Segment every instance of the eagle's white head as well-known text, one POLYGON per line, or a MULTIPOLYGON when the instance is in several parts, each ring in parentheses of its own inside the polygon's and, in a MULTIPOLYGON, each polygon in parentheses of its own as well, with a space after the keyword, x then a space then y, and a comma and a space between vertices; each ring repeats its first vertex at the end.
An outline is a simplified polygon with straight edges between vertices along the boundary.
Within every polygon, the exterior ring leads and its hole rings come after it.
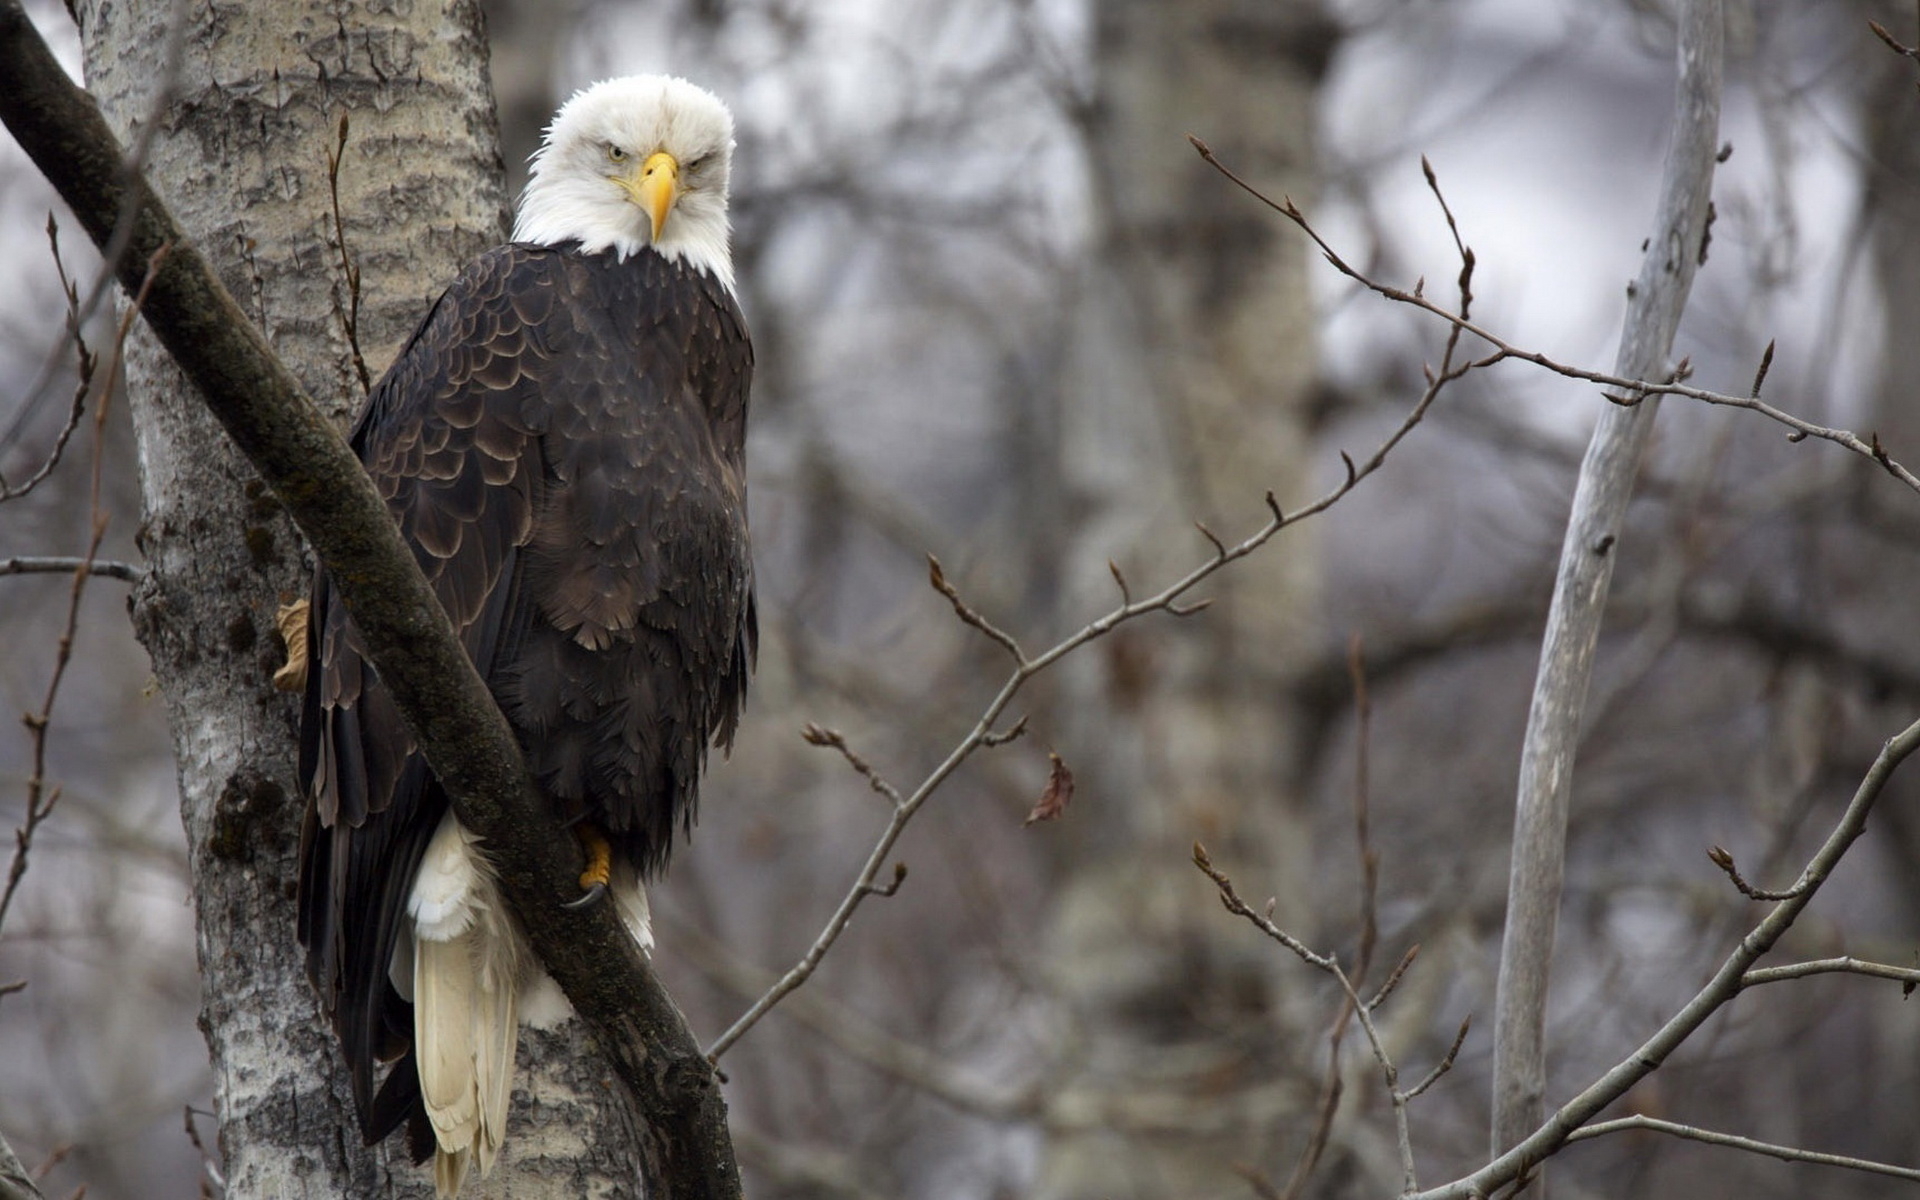
POLYGON ((622 260, 649 245, 668 258, 709 271, 731 290, 733 281, 727 208, 734 121, 723 103, 711 93, 678 77, 652 75, 609 79, 578 92, 560 108, 531 160, 530 178, 521 197, 513 240, 554 246, 573 240, 591 254, 613 249, 622 260))

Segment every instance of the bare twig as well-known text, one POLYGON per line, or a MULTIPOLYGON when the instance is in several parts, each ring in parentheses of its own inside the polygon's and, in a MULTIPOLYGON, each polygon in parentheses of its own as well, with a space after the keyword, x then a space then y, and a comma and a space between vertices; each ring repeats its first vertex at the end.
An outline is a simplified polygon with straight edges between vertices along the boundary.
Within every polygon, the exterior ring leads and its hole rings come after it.
POLYGON ((1408 948, 1375 995, 1366 1002, 1365 1007, 1369 1012, 1377 1008, 1390 996, 1419 955, 1421 945, 1415 944, 1408 948))
POLYGON ((1844 956, 1832 958, 1806 961, 1769 968, 1759 968, 1747 971, 1741 978, 1741 988, 1832 973, 1855 974, 1903 983, 1903 991, 1910 992, 1920 985, 1920 968, 1907 968, 1844 956))
POLYGON ((1846 1156, 1810 1151, 1709 1130, 1652 1117, 1637 1114, 1591 1125, 1576 1131, 1567 1140, 1571 1142, 1632 1130, 1661 1132, 1689 1140, 1727 1147, 1789 1161, 1838 1167, 1920 1182, 1920 1170, 1846 1156))
POLYGON ((1013 725, 1004 731, 985 735, 982 740, 983 746, 996 747, 1008 744, 1024 735, 1028 725, 1028 716, 1024 713, 1013 725))
POLYGON ((1741 893, 1751 899, 1762 901, 1777 901, 1792 898, 1797 889, 1789 889, 1782 891, 1769 891, 1757 888, 1748 882, 1740 873, 1731 854, 1719 846, 1712 846, 1707 852, 1709 858, 1722 870, 1741 893))
POLYGON ((1457 284, 1461 299, 1458 311, 1460 317, 1467 318, 1470 314, 1472 294, 1471 281, 1476 262, 1475 254, 1465 243, 1453 213, 1442 192, 1435 172, 1429 160, 1423 155, 1421 159, 1423 174, 1429 188, 1440 207, 1462 264, 1457 284))
POLYGON ((358 339, 358 322, 361 298, 361 273, 349 254, 339 194, 339 177, 349 133, 349 116, 342 110, 338 121, 335 144, 327 150, 328 182, 334 238, 345 295, 344 304, 337 289, 332 297, 335 315, 340 320, 363 395, 371 392, 372 378, 358 339))
POLYGON ((1405 1098, 1409 1101, 1420 1096, 1452 1068, 1471 1028, 1472 1019, 1470 1014, 1464 1017, 1448 1050, 1439 1062, 1417 1083, 1405 1092, 1405 1098))
MULTIPOLYGON (((1349 641, 1348 662, 1357 730, 1356 739, 1354 804, 1357 851, 1361 866, 1360 927, 1353 979, 1356 985, 1366 980, 1377 941, 1377 902, 1378 856, 1371 842, 1369 820, 1369 782, 1370 706, 1360 634, 1355 633, 1349 641)), ((1314 1124, 1283 1193, 1287 1200, 1297 1200, 1303 1193, 1329 1141, 1343 1090, 1341 1055, 1344 1037, 1360 1001, 1344 996, 1328 1036, 1328 1066, 1314 1124)), ((1395 971, 1387 989, 1411 960, 1411 952, 1395 971)), ((1378 997, 1363 1006, 1370 1009, 1380 1001, 1378 997)))
POLYGON ((72 435, 80 424, 87 397, 91 393, 96 358, 85 342, 77 288, 67 273, 59 248, 57 220, 49 213, 46 228, 50 251, 67 309, 66 325, 76 356, 76 384, 66 417, 50 451, 38 467, 17 486, 0 479, 0 502, 27 495, 56 468, 72 435))
MULTIPOLYGON (((1348 641, 1348 675, 1354 686, 1354 718, 1358 730, 1354 755, 1354 827, 1359 864, 1359 944, 1354 962, 1354 982, 1365 981, 1381 931, 1375 901, 1379 893, 1380 859, 1367 825, 1367 735, 1373 709, 1367 700, 1367 668, 1361 659, 1359 633, 1348 641)), ((1340 1094, 1347 1090, 1340 1078, 1340 1046, 1346 1042, 1346 1030, 1360 1004, 1358 999, 1340 995, 1340 1008, 1332 1020, 1332 1028, 1327 1035, 1327 1074, 1308 1139, 1286 1180, 1285 1200, 1299 1200, 1332 1138, 1332 1122, 1340 1110, 1340 1094)), ((1380 1001, 1377 997, 1364 1005, 1367 1009, 1380 1001)))
MULTIPOLYGON (((184 1105, 183 1110, 184 1130, 189 1141, 199 1156, 206 1179, 224 1192, 228 1188, 218 1158, 210 1152, 199 1134, 195 1120, 196 1114, 211 1117, 216 1114, 195 1109, 192 1105, 184 1105)), ((205 1190, 203 1182, 203 1195, 205 1190)))
MULTIPOLYGON (((1507 910, 1496 993, 1491 1150, 1498 1155, 1539 1125, 1545 1107, 1547 999, 1561 893, 1574 760, 1616 553, 1638 468, 1652 434, 1658 401, 1635 391, 1635 405, 1602 410, 1581 468, 1564 539, 1529 714, 1518 781, 1507 910)), ((1681 27, 1676 108, 1655 230, 1632 288, 1615 373, 1628 378, 1649 378, 1662 371, 1689 294, 1704 232, 1718 145, 1723 27, 1720 0, 1690 0, 1681 27)))
POLYGON ((1398 1083, 1398 1069, 1386 1049, 1368 1007, 1362 1003, 1351 979, 1333 955, 1322 955, 1312 951, 1291 934, 1275 925, 1269 916, 1253 911, 1238 895, 1229 878, 1214 866, 1203 846, 1195 842, 1192 854, 1195 865, 1214 882, 1226 910, 1242 917, 1307 963, 1333 976, 1345 998, 1341 1018, 1343 1024, 1349 1012, 1357 1019, 1383 1076, 1393 1110, 1405 1192, 1412 1193, 1418 1186, 1407 1110, 1410 1102, 1450 1069, 1468 1030, 1464 1022, 1450 1050, 1437 1066, 1413 1089, 1403 1090, 1398 1083))
POLYGON ((1868 24, 1872 32, 1885 44, 1896 53, 1920 63, 1920 47, 1907 46, 1894 37, 1887 29, 1876 21, 1869 19, 1868 24))
POLYGON ((127 337, 170 247, 164 244, 149 258, 145 280, 123 315, 100 386, 94 413, 94 439, 90 497, 90 533, 85 555, 74 566, 65 623, 56 645, 54 665, 39 710, 22 715, 31 741, 31 769, 26 784, 26 804, 23 822, 15 831, 15 846, 4 887, 0 892, 0 927, 4 927, 6 917, 27 869, 35 833, 55 810, 62 795, 60 787, 49 785, 47 778, 47 744, 54 708, 72 654, 85 587, 107 527, 107 518, 101 505, 105 428, 112 388, 118 374, 127 337))
POLYGON ((1345 978, 1334 956, 1316 953, 1294 936, 1275 924, 1268 915, 1254 910, 1240 898, 1229 877, 1214 866, 1204 846, 1196 841, 1192 848, 1192 862, 1215 883, 1224 907, 1230 912, 1245 918, 1268 937, 1278 942, 1310 966, 1345 978))
POLYGON ((1297 225, 1316 245, 1333 268, 1359 286, 1388 300, 1417 308, 1449 324, 1456 332, 1469 334, 1492 347, 1492 352, 1472 362, 1474 369, 1490 367, 1506 361, 1525 362, 1570 379, 1596 384, 1633 399, 1624 402, 1629 406, 1648 396, 1673 395, 1712 405, 1749 410, 1789 429, 1788 440, 1798 442, 1810 437, 1827 441, 1871 460, 1910 489, 1920 493, 1920 477, 1891 457, 1873 433, 1864 438, 1850 431, 1818 424, 1766 403, 1754 395, 1738 395, 1690 386, 1675 379, 1659 380, 1598 371, 1561 362, 1539 352, 1524 349, 1465 316, 1425 297, 1419 290, 1410 291, 1375 280, 1343 259, 1289 199, 1273 200, 1233 172, 1199 138, 1188 138, 1207 162, 1250 195, 1297 225))
POLYGON ((874 791, 890 800, 896 809, 902 806, 903 800, 896 787, 888 781, 862 757, 850 748, 839 731, 808 722, 801 731, 802 738, 812 745, 836 750, 862 777, 866 778, 874 791))
POLYGON ((41 573, 72 574, 84 565, 91 576, 110 578, 129 583, 138 582, 144 575, 145 569, 135 564, 111 560, 91 560, 75 557, 43 556, 16 556, 0 559, 0 576, 41 573))
MULTIPOLYGON (((930 585, 947 599, 960 619, 965 623, 979 630, 1007 650, 1017 663, 1024 665, 1027 661, 1016 640, 983 617, 963 600, 954 586, 947 578, 938 559, 929 553, 928 560, 930 585)), ((1120 580, 1118 568, 1113 567, 1115 579, 1120 580)), ((1121 579, 1121 586, 1124 593, 1125 585, 1121 579)))

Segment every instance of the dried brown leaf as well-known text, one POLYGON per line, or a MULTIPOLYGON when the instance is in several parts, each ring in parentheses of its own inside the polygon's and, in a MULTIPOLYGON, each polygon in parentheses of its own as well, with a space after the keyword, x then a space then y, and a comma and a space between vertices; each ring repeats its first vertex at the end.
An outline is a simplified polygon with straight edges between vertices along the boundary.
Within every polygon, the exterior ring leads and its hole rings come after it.
POLYGON ((1030 826, 1038 822, 1055 820, 1063 815, 1073 796, 1075 785, 1074 777, 1058 753, 1049 751, 1050 764, 1049 777, 1040 797, 1024 821, 1022 826, 1030 826))

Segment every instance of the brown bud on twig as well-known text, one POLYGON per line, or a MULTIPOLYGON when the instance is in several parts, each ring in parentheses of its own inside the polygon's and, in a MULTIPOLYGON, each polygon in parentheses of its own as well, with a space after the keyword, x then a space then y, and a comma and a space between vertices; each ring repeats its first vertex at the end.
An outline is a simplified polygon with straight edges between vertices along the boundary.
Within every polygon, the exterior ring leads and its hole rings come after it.
POLYGON ((1757 888, 1747 881, 1738 870, 1732 855, 1717 845, 1709 848, 1707 852, 1711 861, 1723 871, 1742 894, 1753 900, 1775 902, 1793 898, 1801 893, 1806 885, 1804 880, 1793 888, 1782 891, 1769 891, 1757 888))
POLYGON ((1883 26, 1876 21, 1870 19, 1868 23, 1872 32, 1890 48, 1903 56, 1920 60, 1920 48, 1907 46, 1899 41, 1883 26))
POLYGON ((1749 397, 1757 399, 1769 371, 1774 356, 1776 344, 1774 340, 1770 340, 1763 354, 1754 379, 1749 397))

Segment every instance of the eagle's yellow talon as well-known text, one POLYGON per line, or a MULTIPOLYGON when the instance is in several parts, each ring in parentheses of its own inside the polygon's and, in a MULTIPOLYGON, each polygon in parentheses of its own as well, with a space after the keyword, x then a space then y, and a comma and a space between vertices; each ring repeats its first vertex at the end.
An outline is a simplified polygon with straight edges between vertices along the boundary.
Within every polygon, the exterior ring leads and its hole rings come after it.
POLYGON ((587 908, 606 894, 610 882, 611 862, 611 845, 602 832, 590 823, 582 822, 576 832, 587 858, 587 865, 578 879, 584 895, 563 905, 568 908, 587 908))

